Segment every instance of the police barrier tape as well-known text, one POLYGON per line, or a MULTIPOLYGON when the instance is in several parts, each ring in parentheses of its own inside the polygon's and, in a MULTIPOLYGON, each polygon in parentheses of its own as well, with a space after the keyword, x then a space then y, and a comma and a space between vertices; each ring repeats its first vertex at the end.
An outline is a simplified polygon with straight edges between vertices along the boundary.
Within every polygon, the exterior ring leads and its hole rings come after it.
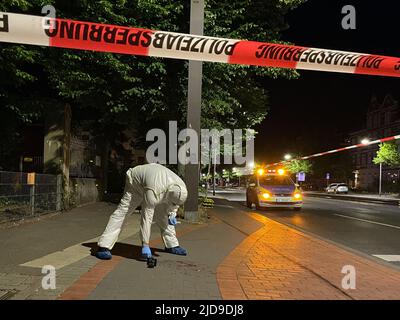
POLYGON ((328 151, 311 155, 307 156, 300 157, 290 160, 273 163, 265 165, 265 167, 268 167, 280 165, 290 162, 294 160, 305 160, 322 156, 335 153, 362 147, 368 147, 368 146, 380 143, 397 140, 400 139, 400 135, 395 135, 397 136, 392 136, 371 141, 367 143, 362 143, 354 145, 341 148, 335 149, 328 151))
POLYGON ((203 61, 296 69, 362 74, 400 77, 400 58, 323 49, 250 41, 228 39, 151 30, 63 19, 51 19, 46 17, 11 13, 0 12, 0 41, 6 42, 66 48, 128 54, 203 61), (51 28, 44 27, 50 20, 53 24, 51 28))

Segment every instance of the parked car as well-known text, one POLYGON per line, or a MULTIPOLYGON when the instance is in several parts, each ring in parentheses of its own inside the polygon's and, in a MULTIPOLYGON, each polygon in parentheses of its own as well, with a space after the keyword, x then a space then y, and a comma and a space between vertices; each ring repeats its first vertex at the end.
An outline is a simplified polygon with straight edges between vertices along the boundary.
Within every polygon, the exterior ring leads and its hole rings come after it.
POLYGON ((336 183, 332 183, 328 185, 325 190, 328 193, 334 193, 335 190, 337 185, 339 184, 336 183))
POLYGON ((301 210, 303 203, 303 196, 300 188, 290 177, 282 172, 280 173, 255 174, 250 178, 250 182, 246 191, 246 205, 250 208, 255 205, 257 209, 266 208, 293 208, 296 210, 301 210))
POLYGON ((326 188, 326 192, 328 193, 343 194, 347 194, 349 190, 348 185, 344 183, 332 183, 326 188))

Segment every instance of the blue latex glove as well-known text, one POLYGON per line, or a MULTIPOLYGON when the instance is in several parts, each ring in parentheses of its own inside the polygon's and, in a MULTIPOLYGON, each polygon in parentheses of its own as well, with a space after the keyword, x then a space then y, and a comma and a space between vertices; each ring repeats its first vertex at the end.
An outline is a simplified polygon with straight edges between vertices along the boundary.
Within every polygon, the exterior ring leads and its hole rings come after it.
POLYGON ((177 223, 177 221, 175 217, 170 217, 168 220, 170 225, 176 225, 177 223))
POLYGON ((142 249, 142 257, 151 257, 152 255, 151 251, 149 247, 150 246, 143 246, 142 249))
POLYGON ((170 213, 168 219, 169 226, 170 225, 175 225, 177 224, 176 213, 177 212, 173 211, 171 212, 170 213))

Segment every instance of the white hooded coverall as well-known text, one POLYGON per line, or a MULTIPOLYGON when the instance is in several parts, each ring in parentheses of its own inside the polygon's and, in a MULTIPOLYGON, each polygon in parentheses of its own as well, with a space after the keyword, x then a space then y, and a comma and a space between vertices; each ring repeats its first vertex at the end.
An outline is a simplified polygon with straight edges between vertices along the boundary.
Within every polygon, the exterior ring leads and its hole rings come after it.
POLYGON ((186 186, 182 179, 169 169, 159 164, 145 164, 129 169, 126 174, 125 191, 118 207, 110 217, 109 221, 106 228, 98 242, 98 246, 111 250, 118 238, 124 220, 127 213, 141 206, 141 215, 140 234, 143 245, 149 245, 153 217, 160 229, 162 238, 167 249, 179 246, 174 226, 168 223, 168 218, 171 212, 175 212, 186 201, 187 195, 187 191, 186 186))

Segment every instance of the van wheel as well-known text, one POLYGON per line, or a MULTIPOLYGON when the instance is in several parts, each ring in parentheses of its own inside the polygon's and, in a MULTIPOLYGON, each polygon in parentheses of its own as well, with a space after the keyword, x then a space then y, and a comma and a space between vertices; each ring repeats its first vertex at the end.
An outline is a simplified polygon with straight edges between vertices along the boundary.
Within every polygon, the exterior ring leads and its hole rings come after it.
POLYGON ((297 207, 293 209, 296 211, 301 211, 302 208, 301 207, 297 207))

